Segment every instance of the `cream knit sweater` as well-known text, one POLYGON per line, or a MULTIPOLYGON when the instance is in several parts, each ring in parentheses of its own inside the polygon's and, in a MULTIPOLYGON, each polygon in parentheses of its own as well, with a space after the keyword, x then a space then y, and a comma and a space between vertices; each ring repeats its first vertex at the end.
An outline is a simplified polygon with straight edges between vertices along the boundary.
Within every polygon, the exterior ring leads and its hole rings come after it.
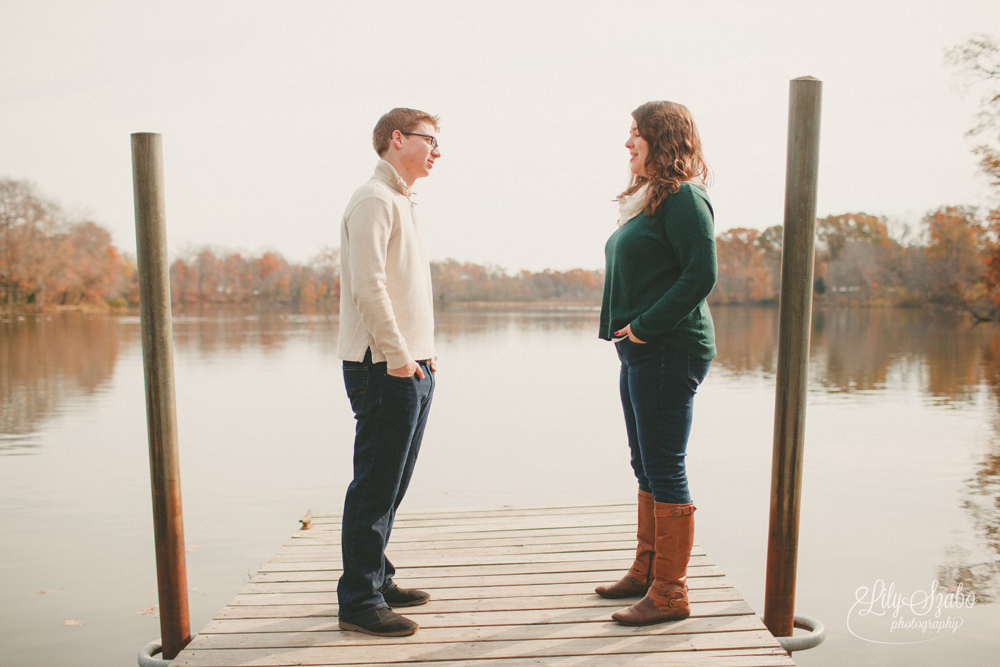
POLYGON ((339 359, 362 362, 367 349, 371 349, 373 362, 387 362, 388 368, 400 368, 412 360, 425 360, 435 358, 433 334, 434 330, 432 283, 423 230, 416 218, 409 190, 388 161, 380 160, 371 179, 356 191, 347 205, 341 225, 341 279, 339 359))

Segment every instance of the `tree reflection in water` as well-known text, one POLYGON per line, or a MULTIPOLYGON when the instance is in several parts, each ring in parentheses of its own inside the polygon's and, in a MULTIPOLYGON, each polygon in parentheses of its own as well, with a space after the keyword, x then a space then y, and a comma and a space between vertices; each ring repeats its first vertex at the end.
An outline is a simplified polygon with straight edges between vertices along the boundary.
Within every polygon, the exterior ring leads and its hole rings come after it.
POLYGON ((38 446, 37 431, 49 415, 58 410, 68 397, 79 394, 90 395, 111 379, 123 337, 131 337, 131 329, 121 327, 117 320, 106 316, 71 313, 53 315, 35 314, 0 313, 0 456, 32 453, 38 446))
MULTIPOLYGON (((1000 599, 1000 327, 992 324, 972 325, 964 315, 943 311, 847 308, 843 309, 817 309, 814 313, 810 358, 810 386, 834 394, 876 394, 901 384, 917 388, 932 404, 948 408, 974 404, 985 390, 991 399, 995 431, 965 488, 962 505, 970 517, 975 535, 975 552, 956 544, 947 551, 948 562, 939 567, 938 579, 942 586, 953 589, 961 583, 965 592, 974 592, 978 601, 985 602, 1000 599)), ((776 309, 718 307, 713 309, 720 353, 715 365, 737 375, 761 373, 773 378, 777 356, 778 313, 776 309)))
MULTIPOLYGON (((974 592, 978 602, 996 602, 1000 593, 1000 334, 995 327, 982 327, 974 346, 970 345, 978 354, 983 381, 993 400, 994 405, 993 426, 994 434, 982 459, 976 465, 974 474, 966 483, 966 494, 962 505, 971 517, 979 551, 975 553, 956 545, 948 552, 952 562, 940 567, 939 580, 953 588, 961 584, 965 590, 974 592)), ((953 354, 970 354, 966 348, 962 352, 954 349, 953 354)))

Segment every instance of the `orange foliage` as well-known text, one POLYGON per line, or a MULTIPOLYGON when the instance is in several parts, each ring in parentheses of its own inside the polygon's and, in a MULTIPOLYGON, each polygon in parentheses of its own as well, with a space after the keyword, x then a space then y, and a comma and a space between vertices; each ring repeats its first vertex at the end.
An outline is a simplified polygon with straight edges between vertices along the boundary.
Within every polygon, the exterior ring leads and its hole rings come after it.
POLYGON ((0 179, 0 304, 14 305, 77 304, 84 302, 102 302, 122 290, 121 276, 124 260, 112 243, 108 231, 93 222, 72 222, 56 205, 41 198, 29 183, 0 179))
POLYGON ((1000 238, 1000 209, 996 209, 989 212, 987 220, 992 238, 994 243, 987 253, 985 283, 989 295, 993 304, 1000 305, 1000 243, 995 242, 1000 238))
POLYGON ((773 272, 766 262, 767 256, 758 241, 761 234, 760 230, 743 228, 733 228, 719 235, 716 241, 719 276, 713 296, 713 301, 746 303, 774 299, 776 295, 776 287, 772 278, 773 272))

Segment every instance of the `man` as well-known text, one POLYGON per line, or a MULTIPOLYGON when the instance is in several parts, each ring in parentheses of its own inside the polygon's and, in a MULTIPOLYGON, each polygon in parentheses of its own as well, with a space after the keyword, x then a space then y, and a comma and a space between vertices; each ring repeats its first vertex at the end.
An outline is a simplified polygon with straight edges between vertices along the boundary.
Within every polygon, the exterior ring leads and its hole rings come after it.
POLYGON ((399 588, 393 580, 395 569, 384 553, 396 511, 406 491, 417 458, 434 389, 435 358, 432 284, 423 231, 416 218, 410 190, 417 179, 428 176, 440 154, 437 143, 438 117, 416 110, 397 107, 380 118, 373 132, 373 144, 380 158, 372 178, 355 192, 347 206, 341 226, 341 284, 339 357, 343 359, 345 385, 357 423, 354 453, 354 478, 346 494, 342 533, 343 574, 338 583, 339 628, 380 636, 412 635, 419 626, 391 609, 427 603, 430 597, 425 591, 399 588))

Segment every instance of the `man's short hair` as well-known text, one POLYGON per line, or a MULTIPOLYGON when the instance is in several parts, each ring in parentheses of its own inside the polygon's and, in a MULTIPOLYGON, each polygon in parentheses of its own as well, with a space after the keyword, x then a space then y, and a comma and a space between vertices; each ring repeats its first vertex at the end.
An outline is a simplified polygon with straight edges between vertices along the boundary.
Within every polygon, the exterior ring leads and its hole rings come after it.
POLYGON ((373 131, 373 146, 380 157, 384 155, 388 150, 393 132, 397 129, 401 132, 412 132, 418 124, 425 121, 429 123, 438 131, 440 118, 418 110, 407 108, 395 108, 382 116, 377 123, 373 131))

